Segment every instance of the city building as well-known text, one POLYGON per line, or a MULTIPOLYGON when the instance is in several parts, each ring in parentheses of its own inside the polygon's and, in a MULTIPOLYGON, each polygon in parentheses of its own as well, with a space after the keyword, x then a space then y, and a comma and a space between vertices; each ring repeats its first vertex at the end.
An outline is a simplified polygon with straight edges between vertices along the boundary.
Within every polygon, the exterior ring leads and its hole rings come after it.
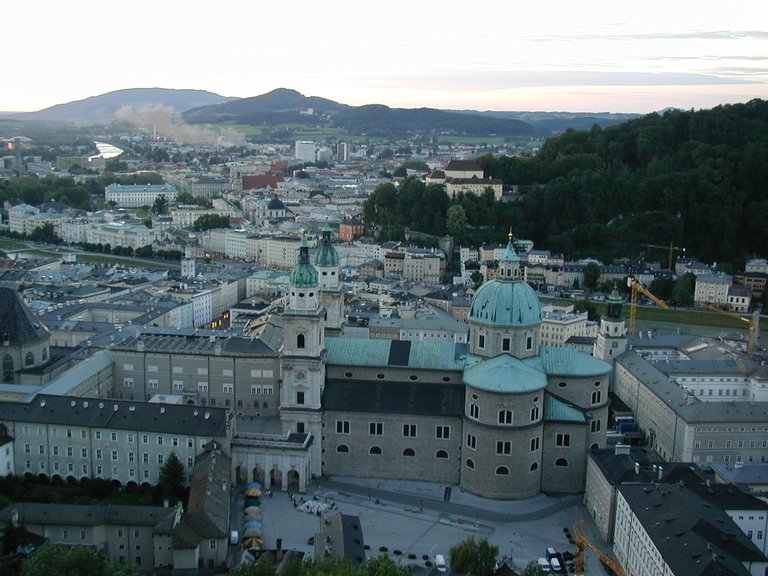
POLYGON ((177 197, 177 187, 165 184, 159 185, 134 185, 110 184, 105 187, 105 200, 108 204, 114 201, 115 207, 128 208, 138 208, 144 206, 152 206, 156 199, 163 195, 168 203, 175 202, 177 197))

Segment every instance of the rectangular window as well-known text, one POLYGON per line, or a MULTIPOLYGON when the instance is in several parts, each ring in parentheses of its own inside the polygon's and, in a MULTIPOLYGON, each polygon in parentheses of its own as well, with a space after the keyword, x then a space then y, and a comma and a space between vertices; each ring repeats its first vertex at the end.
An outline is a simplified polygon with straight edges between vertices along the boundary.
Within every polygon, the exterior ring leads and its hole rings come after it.
POLYGON ((436 428, 436 438, 441 439, 450 439, 450 426, 445 426, 437 425, 436 428))
POLYGON ((540 441, 539 437, 535 437, 530 440, 530 451, 533 452, 538 450, 540 445, 540 441))
POLYGON ((208 390, 208 383, 206 382, 198 382, 197 389, 198 387, 198 392, 207 392, 208 390))
POLYGON ((163 465, 164 463, 164 456, 163 454, 159 454, 157 457, 157 462, 159 465, 163 465))
POLYGON ((301 405, 305 404, 305 393, 302 391, 297 391, 296 396, 296 404, 301 405))
POLYGON ((103 454, 102 449, 96 449, 95 452, 95 456, 97 460, 102 460, 103 456, 103 454))
POLYGON ((147 371, 151 373, 157 373, 158 371, 158 366, 156 365, 148 365, 147 367, 147 371))
POLYGON ((116 432, 112 432, 110 437, 112 442, 116 442, 117 440, 117 434, 116 432))
POLYGON ((466 444, 468 448, 472 449, 476 449, 477 440, 476 436, 475 436, 471 434, 467 434, 467 439, 466 444))
POLYGON ((203 367, 202 368, 198 367, 200 368, 197 368, 197 374, 200 375, 207 375, 208 373, 208 369, 203 367))
POLYGON ((570 447, 570 434, 558 433, 556 436, 556 446, 561 447, 570 447))
POLYGON ((403 427, 403 436, 406 437, 416 437, 417 435, 417 428, 415 424, 404 424, 403 427))
POLYGON ((223 393, 228 394, 232 394, 234 391, 234 385, 231 383, 224 383, 222 387, 223 391, 223 393))
POLYGON ((591 423, 591 432, 593 433, 597 432, 601 430, 601 420, 597 419, 599 420, 593 420, 591 423))
POLYGON ((350 422, 346 421, 336 420, 336 434, 350 434, 350 422))
POLYGON ((134 388, 134 379, 132 378, 124 378, 123 382, 123 386, 126 388, 134 388))
POLYGON ((506 337, 502 338, 502 351, 503 351, 507 352, 511 350, 511 339, 506 337))
POLYGON ((496 441, 496 455, 511 455, 511 441, 496 441))
POLYGON ((70 446, 68 446, 67 449, 67 456, 69 457, 73 457, 73 448, 70 446))
POLYGON ((142 434, 142 443, 144 444, 148 444, 148 435, 144 434, 143 436, 142 434))
POLYGON ((183 391, 184 389, 184 384, 182 380, 173 380, 172 386, 174 391, 183 391))
POLYGON ((151 390, 157 390, 159 387, 159 380, 157 379, 148 379, 147 382, 147 388, 151 390))
POLYGON ((379 436, 383 435, 383 423, 379 422, 369 422, 369 435, 374 435, 379 436))
POLYGON ((174 366, 172 370, 172 373, 175 374, 182 374, 183 372, 183 367, 179 366, 174 366))
POLYGON ((228 376, 229 377, 233 376, 233 370, 231 369, 223 369, 222 371, 222 375, 226 377, 228 376))
POLYGON ((118 451, 116 450, 112 450, 111 453, 111 460, 114 461, 118 461, 118 451))
POLYGON ((164 440, 162 436, 160 434, 157 438, 157 444, 158 446, 162 446, 164 444, 164 440))
POLYGON ((478 346, 480 349, 484 349, 485 347, 485 335, 481 334, 479 334, 478 337, 478 346))
POLYGON ((101 440, 102 436, 101 431, 96 431, 95 434, 95 439, 97 440, 101 440))
POLYGON ((88 455, 87 448, 81 448, 81 457, 85 459, 86 457, 87 459, 88 455))

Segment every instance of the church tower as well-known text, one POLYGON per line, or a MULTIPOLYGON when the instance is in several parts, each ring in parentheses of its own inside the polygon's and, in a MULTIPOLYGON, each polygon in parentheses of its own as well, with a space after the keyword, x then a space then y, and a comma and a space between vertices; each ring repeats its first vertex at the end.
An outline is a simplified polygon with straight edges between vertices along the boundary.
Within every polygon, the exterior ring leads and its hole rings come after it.
POLYGON ((604 317, 601 318, 599 332, 595 343, 594 352, 595 357, 606 361, 612 364, 615 357, 623 353, 626 349, 627 345, 626 324, 622 314, 623 299, 615 286, 613 290, 607 299, 604 317))
POLYGON ((314 438, 311 445, 310 474, 318 477, 321 473, 321 401, 325 380, 325 337, 323 329, 325 310, 320 306, 318 272, 310 262, 306 238, 302 237, 298 262, 290 276, 290 289, 289 304, 283 314, 283 344, 281 357, 282 379, 280 394, 280 419, 284 433, 310 433, 314 438))
POLYGON ((315 256, 315 264, 318 271, 320 295, 320 304, 326 309, 325 330, 327 335, 332 336, 341 335, 345 318, 344 311, 343 292, 341 287, 340 268, 340 260, 338 254, 331 241, 331 230, 326 222, 322 230, 321 240, 315 256))

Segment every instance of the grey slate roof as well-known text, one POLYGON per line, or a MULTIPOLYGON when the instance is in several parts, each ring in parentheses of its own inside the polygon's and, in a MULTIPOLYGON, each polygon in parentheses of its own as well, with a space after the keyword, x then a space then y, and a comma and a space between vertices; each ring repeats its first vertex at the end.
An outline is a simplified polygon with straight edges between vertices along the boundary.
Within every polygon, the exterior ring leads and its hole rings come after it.
POLYGON ((191 406, 117 400, 101 400, 37 394, 31 402, 0 402, 0 422, 28 422, 69 426, 141 431, 218 438, 227 437, 227 410, 223 408, 191 406))
POLYGON ((10 288, 0 286, 0 340, 7 335, 11 346, 16 346, 26 344, 48 336, 47 330, 31 313, 28 308, 21 300, 16 291, 10 288))
POLYGON ((723 510, 712 507, 689 489, 678 486, 623 485, 618 488, 673 574, 692 576, 711 574, 729 574, 746 576, 750 573, 741 562, 766 562, 765 557, 723 510), (717 554, 717 560, 713 559, 713 552, 717 554))
POLYGON ((460 385, 401 382, 341 380, 328 380, 324 389, 323 405, 327 411, 344 411, 395 414, 406 414, 430 416, 461 416, 464 412, 464 386, 460 385))
POLYGON ((615 362, 627 370, 664 403, 677 413, 679 417, 689 424, 710 422, 714 423, 723 422, 763 423, 768 421, 768 402, 702 401, 695 397, 689 397, 690 403, 686 401, 686 397, 682 388, 675 383, 670 382, 668 377, 655 366, 632 351, 628 351, 616 358, 615 362))
POLYGON ((17 510, 19 514, 19 519, 31 523, 91 526, 103 524, 126 524, 150 526, 154 527, 168 518, 175 516, 175 508, 168 507, 118 505, 84 505, 41 503, 17 502, 9 505, 0 512, 0 522, 5 523, 6 519, 10 519, 13 510, 17 510))

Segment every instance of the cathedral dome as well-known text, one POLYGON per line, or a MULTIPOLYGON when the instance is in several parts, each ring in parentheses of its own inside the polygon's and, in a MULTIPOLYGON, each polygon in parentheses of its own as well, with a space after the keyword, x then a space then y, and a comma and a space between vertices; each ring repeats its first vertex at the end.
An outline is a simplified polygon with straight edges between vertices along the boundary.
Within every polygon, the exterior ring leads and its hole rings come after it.
POLYGON ((526 282, 512 282, 501 280, 493 280, 482 285, 478 290, 473 298, 469 317, 470 321, 474 321, 495 326, 526 326, 540 324, 542 320, 539 300, 534 291, 526 282))
POLYGON ((484 283, 477 291, 472 301, 469 320, 478 322, 498 327, 519 327, 541 324, 541 310, 539 301, 534 291, 527 283, 523 282, 520 270, 520 260, 514 248, 512 234, 510 230, 508 246, 499 261, 499 274, 498 279, 484 283))
POLYGON ((318 267, 329 268, 337 267, 340 261, 338 254, 331 242, 331 230, 327 223, 325 224, 322 231, 322 238, 319 246, 316 252, 315 258, 315 262, 318 267))

